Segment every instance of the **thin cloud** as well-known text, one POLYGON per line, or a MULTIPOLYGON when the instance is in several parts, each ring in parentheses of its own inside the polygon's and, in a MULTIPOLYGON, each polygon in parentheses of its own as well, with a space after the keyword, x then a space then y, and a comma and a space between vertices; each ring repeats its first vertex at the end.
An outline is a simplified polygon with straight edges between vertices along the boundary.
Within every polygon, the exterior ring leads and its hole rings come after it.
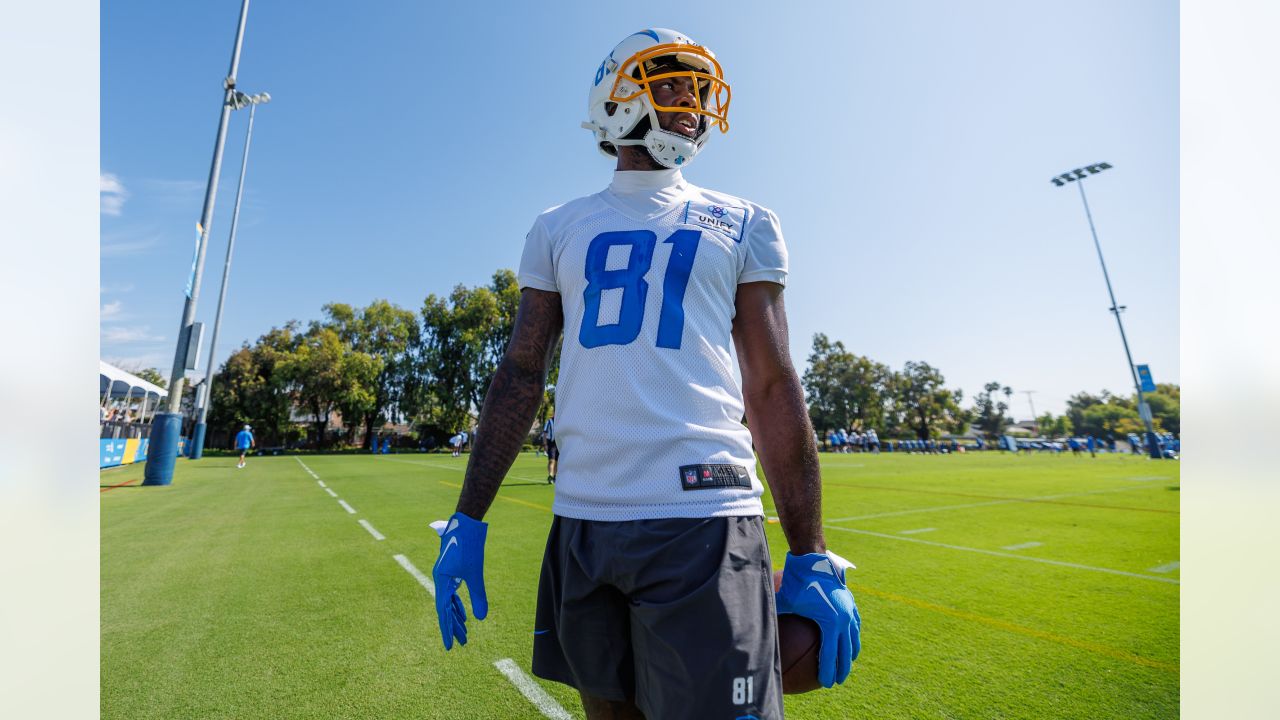
POLYGON ((122 300, 109 303, 103 304, 100 311, 100 316, 103 320, 110 318, 116 318, 120 317, 120 313, 122 306, 122 300))
POLYGON ((120 344, 144 342, 163 342, 166 338, 150 334, 149 327, 137 327, 110 326, 101 328, 101 343, 106 344, 120 344))
POLYGON ((149 239, 114 242, 103 242, 100 249, 100 257, 117 257, 137 254, 156 246, 160 242, 158 238, 153 237, 149 239))
POLYGON ((115 216, 121 216, 123 206, 129 194, 117 175, 110 173, 100 173, 100 204, 101 214, 115 216))
POLYGON ((131 368, 154 368, 164 374, 161 368, 165 368, 172 363, 171 353, 167 358, 165 353, 150 353, 136 356, 107 356, 103 359, 110 364, 127 371, 131 368))

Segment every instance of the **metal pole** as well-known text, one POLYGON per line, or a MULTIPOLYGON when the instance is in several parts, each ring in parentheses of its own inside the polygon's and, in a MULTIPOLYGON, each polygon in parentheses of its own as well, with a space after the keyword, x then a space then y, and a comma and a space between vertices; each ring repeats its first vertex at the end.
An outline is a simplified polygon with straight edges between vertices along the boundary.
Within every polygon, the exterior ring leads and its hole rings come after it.
POLYGON ((1121 310, 1116 301, 1091 214, 1084 188, 1084 181, 1081 179, 1076 182, 1080 193, 1105 280, 1111 303, 1110 310, 1116 318, 1133 384, 1137 394, 1139 413, 1146 430, 1150 457, 1160 459, 1160 452, 1157 445, 1154 430, 1128 344, 1121 317, 1121 310))
POLYGON ((251 141, 256 103, 250 105, 250 113, 242 157, 242 163, 230 229, 226 256, 214 324, 211 337, 205 378, 200 387, 197 397, 198 412, 197 427, 193 440, 194 446, 190 458, 199 459, 202 455, 207 415, 211 397, 211 388, 213 377, 215 352, 231 267, 237 228, 251 141))
POLYGON ((156 437, 156 453, 149 452, 143 485, 167 485, 171 483, 181 429, 181 401, 185 376, 186 332, 194 321, 209 233, 212 223, 214 206, 228 119, 231 112, 248 8, 250 0, 242 0, 242 4, 229 71, 224 81, 224 95, 200 225, 201 230, 195 267, 191 277, 191 289, 185 300, 171 376, 166 414, 160 414, 156 437))

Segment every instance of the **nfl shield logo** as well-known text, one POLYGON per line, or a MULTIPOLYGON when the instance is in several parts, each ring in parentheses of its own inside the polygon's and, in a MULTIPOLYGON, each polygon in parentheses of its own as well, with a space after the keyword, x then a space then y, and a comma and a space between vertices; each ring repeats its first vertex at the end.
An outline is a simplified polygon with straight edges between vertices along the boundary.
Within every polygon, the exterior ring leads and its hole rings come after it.
POLYGON ((695 471, 691 469, 685 471, 684 475, 686 484, 694 485, 698 482, 697 475, 695 471))

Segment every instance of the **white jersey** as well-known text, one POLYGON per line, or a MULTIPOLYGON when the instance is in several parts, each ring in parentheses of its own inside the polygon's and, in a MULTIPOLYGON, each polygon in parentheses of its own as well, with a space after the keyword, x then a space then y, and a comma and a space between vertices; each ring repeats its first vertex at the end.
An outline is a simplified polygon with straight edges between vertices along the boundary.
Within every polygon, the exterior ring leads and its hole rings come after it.
POLYGON ((608 521, 679 517, 762 515, 762 485, 756 475, 750 432, 742 423, 744 404, 733 366, 731 332, 738 284, 761 281, 785 284, 788 257, 776 215, 757 204, 687 184, 677 170, 617 172, 609 189, 543 212, 529 231, 519 271, 519 286, 560 293, 564 318, 564 339, 556 398, 555 440, 561 453, 553 512, 564 517, 608 521))

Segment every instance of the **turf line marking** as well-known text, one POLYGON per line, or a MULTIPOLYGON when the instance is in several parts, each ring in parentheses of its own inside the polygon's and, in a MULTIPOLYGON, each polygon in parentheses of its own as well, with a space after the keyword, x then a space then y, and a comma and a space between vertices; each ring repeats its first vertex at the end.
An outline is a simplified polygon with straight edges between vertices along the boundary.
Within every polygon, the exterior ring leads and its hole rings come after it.
POLYGON ((1125 650, 1023 626, 971 612, 898 595, 867 586, 851 583, 849 587, 856 590, 859 594, 867 594, 910 606, 976 622, 1015 633, 1048 641, 1107 656, 1112 658, 1169 672, 1179 673, 1178 665, 1147 658, 1125 650))
POLYGON ((356 514, 356 510, 352 507, 344 500, 339 499, 338 502, 349 514, 356 514))
POLYGON ((1033 548, 1042 546, 1041 542, 1030 541, 1032 542, 1027 542, 1003 547, 1002 550, 1009 550, 1013 551, 1033 548))
POLYGON ((1083 492, 1051 495, 1026 498, 1014 498, 982 502, 930 507, 865 515, 830 519, 825 522, 842 522, 892 517, 911 514, 934 512, 1009 504, 1024 502, 1037 502, 1089 495, 1151 489, 1147 486, 1130 486, 1119 488, 1110 488, 1083 492))
POLYGON ((1180 568, 1180 561, 1175 561, 1173 562, 1148 569, 1148 572, 1159 573, 1166 573, 1180 568))
POLYGON ((324 482, 324 481, 317 479, 317 483, 320 487, 325 488, 327 488, 327 486, 324 482))
POLYGON ((936 531, 936 528, 928 527, 930 528, 923 528, 908 530, 900 531, 899 534, 904 535, 908 535, 931 532, 936 531))
POLYGON ((295 456, 294 459, 302 466, 304 470, 314 478, 319 480, 319 476, 314 473, 301 459, 295 456))
POLYGON ((435 598, 435 586, 431 579, 418 570, 404 554, 397 554, 392 557, 408 572, 435 598))
POLYGON ((381 541, 387 538, 379 532, 365 519, 359 519, 358 523, 362 526, 373 536, 375 540, 381 541))
POLYGON ((1180 585, 1178 580, 1150 575, 1047 559, 977 548, 947 544, 896 535, 831 525, 823 525, 824 529, 828 529, 877 537, 894 540, 917 543, 931 546, 1028 561, 1088 571, 1097 572, 1180 585))
POLYGON ((501 659, 494 662, 495 667, 546 717, 555 720, 572 720, 572 716, 536 683, 524 673, 520 669, 512 659, 501 659))
MULTIPOLYGON (((840 487, 910 493, 908 494, 938 495, 974 498, 1005 502, 1039 503, 1112 510, 1125 510, 1179 515, 1179 510, 1125 506, 1097 505, 1084 503, 1062 502, 1058 498, 1071 496, 1071 494, 1055 495, 1033 498, 1025 498, 976 494, 959 492, 872 485, 841 482, 828 479, 823 481, 840 487)), ((1117 491, 1120 489, 1107 489, 1117 491)))
MULTIPOLYGON (((529 507, 549 512, 553 511, 550 507, 514 498, 506 497, 500 494, 496 498, 503 500, 523 505, 529 507)), ((440 480, 439 483, 450 487, 460 489, 462 485, 440 480)))
POLYGON ((129 485, 132 483, 138 482, 137 478, 125 481, 120 483, 114 484, 107 487, 100 488, 100 494, 108 491, 129 485))
POLYGON ((336 492, 335 492, 331 489, 326 487, 325 490, 331 497, 337 498, 339 497, 336 492))

